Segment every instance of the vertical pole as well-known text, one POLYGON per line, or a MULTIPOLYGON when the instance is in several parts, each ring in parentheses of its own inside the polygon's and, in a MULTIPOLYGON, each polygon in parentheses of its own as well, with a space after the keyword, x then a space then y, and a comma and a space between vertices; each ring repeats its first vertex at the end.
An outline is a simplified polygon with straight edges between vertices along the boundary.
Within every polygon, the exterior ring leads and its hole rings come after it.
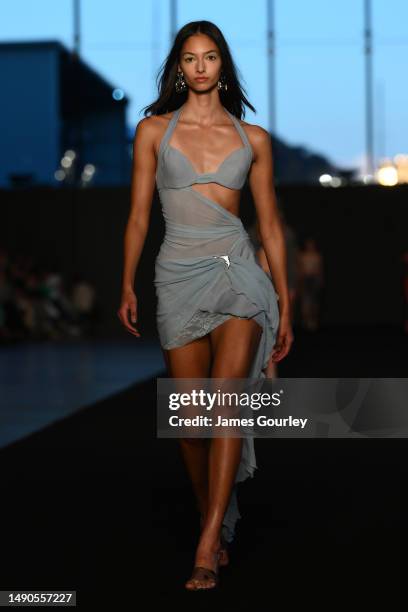
POLYGON ((364 27, 365 49, 365 104, 366 146, 367 174, 373 174, 374 170, 373 157, 373 107, 372 84, 372 39, 371 16, 371 0, 364 0, 364 27))
POLYGON ((276 133, 276 93, 275 70, 275 60, 276 56, 275 41, 275 5, 274 0, 266 0, 267 4, 267 66, 268 74, 267 85, 268 89, 267 93, 268 99, 268 123, 269 131, 272 135, 276 133))
POLYGON ((74 22, 73 26, 74 36, 74 40, 73 49, 76 56, 79 57, 80 55, 80 0, 73 0, 74 4, 73 9, 74 22))
MULTIPOLYGON (((161 29, 161 0, 154 0, 152 3, 152 11, 151 15, 152 21, 152 31, 156 32, 156 36, 152 36, 152 49, 151 47, 152 55, 152 68, 153 66, 152 75, 156 70, 157 66, 159 65, 160 59, 160 51, 161 29)), ((152 92, 152 97, 156 94, 155 89, 153 94, 152 92)))
POLYGON ((75 85, 76 87, 75 95, 77 98, 76 109, 77 113, 76 120, 76 136, 74 146, 77 156, 74 163, 73 174, 73 183, 76 188, 79 184, 80 166, 83 160, 83 115, 80 97, 80 93, 82 88, 81 79, 80 61, 81 45, 80 18, 80 0, 73 0, 73 40, 72 63, 71 68, 77 75, 78 80, 75 85))
POLYGON ((170 0, 170 34, 171 40, 170 39, 170 44, 171 46, 173 42, 177 32, 177 0, 170 0))

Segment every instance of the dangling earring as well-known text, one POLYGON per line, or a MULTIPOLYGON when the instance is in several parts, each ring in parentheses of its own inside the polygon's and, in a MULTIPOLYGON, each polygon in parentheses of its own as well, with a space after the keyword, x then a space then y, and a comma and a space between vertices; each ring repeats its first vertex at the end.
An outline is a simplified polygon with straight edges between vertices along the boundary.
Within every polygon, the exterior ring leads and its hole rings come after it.
POLYGON ((177 72, 177 77, 175 83, 175 89, 177 93, 180 93, 187 90, 187 85, 184 79, 184 75, 182 71, 181 72, 177 72))
POLYGON ((217 88, 220 90, 224 89, 224 91, 227 91, 228 87, 228 86, 225 75, 224 73, 221 73, 220 77, 217 84, 217 88))

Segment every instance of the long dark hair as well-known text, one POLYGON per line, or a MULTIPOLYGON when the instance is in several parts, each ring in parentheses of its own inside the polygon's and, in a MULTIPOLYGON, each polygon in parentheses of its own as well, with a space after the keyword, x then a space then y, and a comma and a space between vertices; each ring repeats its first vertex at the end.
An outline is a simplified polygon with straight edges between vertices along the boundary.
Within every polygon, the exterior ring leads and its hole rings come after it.
POLYGON ((175 86, 178 65, 183 44, 192 35, 199 33, 209 36, 216 44, 220 50, 222 66, 222 71, 225 75, 228 86, 227 92, 223 88, 219 92, 221 103, 233 114, 240 119, 245 117, 245 105, 256 113, 255 109, 244 95, 245 90, 240 83, 238 77, 239 70, 235 66, 229 47, 221 31, 214 23, 204 20, 189 22, 178 31, 171 49, 167 57, 160 68, 156 81, 158 87, 159 95, 156 101, 144 108, 144 115, 158 115, 173 111, 185 103, 188 96, 188 90, 180 93, 176 93, 175 86))

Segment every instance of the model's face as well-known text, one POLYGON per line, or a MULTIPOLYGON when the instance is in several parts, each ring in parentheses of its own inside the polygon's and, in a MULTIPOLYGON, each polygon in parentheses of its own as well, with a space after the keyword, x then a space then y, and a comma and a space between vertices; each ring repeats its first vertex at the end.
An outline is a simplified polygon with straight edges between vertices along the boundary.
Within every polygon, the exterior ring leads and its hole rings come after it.
POLYGON ((206 91, 217 84, 221 71, 221 56, 218 48, 212 39, 205 35, 201 34, 197 34, 192 36, 186 40, 181 50, 179 69, 183 71, 185 80, 188 86, 197 91, 206 91), (201 77, 206 77, 201 81, 196 79, 201 77))

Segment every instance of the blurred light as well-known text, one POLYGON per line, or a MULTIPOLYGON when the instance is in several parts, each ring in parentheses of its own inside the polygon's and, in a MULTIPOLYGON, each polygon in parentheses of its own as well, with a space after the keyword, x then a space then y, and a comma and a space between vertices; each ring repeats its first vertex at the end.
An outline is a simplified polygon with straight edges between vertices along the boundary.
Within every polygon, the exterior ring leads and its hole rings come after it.
POLYGON ((66 151, 65 150, 64 157, 70 159, 72 162, 75 159, 76 155, 75 151, 74 151, 70 149, 66 151))
POLYGON ((61 169, 57 169, 54 174, 54 178, 58 181, 62 181, 65 179, 66 175, 66 173, 61 169))
POLYGON ((61 166, 65 168, 69 168, 72 164, 72 160, 70 157, 64 156, 61 161, 61 166))
POLYGON ((380 184, 384 186, 393 186, 398 184, 398 172, 395 166, 389 164, 383 166, 378 169, 377 174, 377 179, 380 184))
POLYGON ((374 175, 369 174, 366 174, 362 175, 361 179, 364 184, 369 184, 374 182, 374 175))
POLYGON ((322 174, 319 178, 321 185, 326 186, 330 185, 332 180, 332 176, 329 174, 322 174))
POLYGON ((82 186, 85 186, 91 182, 94 176, 96 169, 95 165, 91 164, 86 164, 83 169, 81 176, 81 182, 82 186))
POLYGON ((92 176, 94 173, 96 169, 94 165, 92 164, 87 164, 84 166, 83 173, 84 175, 88 176, 92 176))
POLYGON ((329 174, 322 174, 319 178, 319 180, 322 186, 329 187, 329 186, 334 187, 338 187, 342 185, 343 184, 343 180, 342 178, 337 176, 333 176, 329 174))
POLYGON ((408 183, 408 155, 404 154, 398 154, 394 156, 394 161, 397 169, 398 177, 398 183, 408 183))
POLYGON ((121 89, 117 88, 113 90, 112 95, 113 98, 118 101, 123 99, 124 97, 124 91, 121 89))

